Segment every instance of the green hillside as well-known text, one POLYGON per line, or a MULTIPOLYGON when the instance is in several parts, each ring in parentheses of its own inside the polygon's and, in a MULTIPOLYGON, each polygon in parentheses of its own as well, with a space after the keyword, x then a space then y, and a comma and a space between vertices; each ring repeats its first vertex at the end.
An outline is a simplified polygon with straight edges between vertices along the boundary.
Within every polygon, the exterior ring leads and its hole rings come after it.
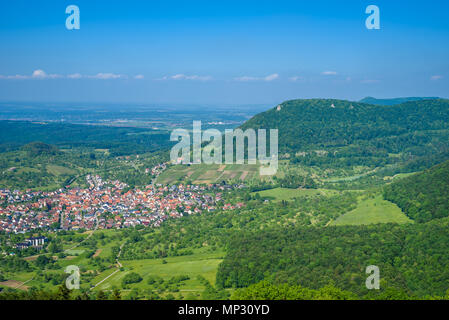
POLYGON ((411 218, 419 222, 425 222, 431 220, 449 216, 449 161, 448 161, 431 168, 425 171, 397 181, 389 185, 384 188, 384 198, 395 203, 411 218))
POLYGON ((364 103, 327 99, 312 99, 308 100, 293 100, 285 102, 276 107, 255 116, 240 127, 244 129, 253 128, 279 129, 279 150, 281 159, 287 159, 293 164, 325 168, 350 168, 355 166, 376 167, 388 167, 384 175, 392 175, 403 172, 419 171, 436 164, 435 159, 442 161, 449 159, 449 100, 440 99, 408 102, 393 106, 378 106, 364 103))
POLYGON ((61 149, 55 146, 39 142, 32 142, 14 151, 0 152, 0 188, 24 190, 29 189, 45 191, 58 189, 69 184, 73 186, 86 186, 85 175, 90 174, 100 174, 103 178, 113 180, 117 179, 130 185, 147 185, 151 183, 152 175, 144 174, 146 168, 151 167, 161 162, 167 161, 167 153, 161 152, 140 154, 139 156, 115 157, 102 150, 81 147, 77 148, 61 149))
POLYGON ((382 223, 408 223, 412 222, 396 205, 383 199, 381 195, 377 195, 372 197, 363 197, 359 201, 357 208, 345 214, 332 223, 332 225, 364 225, 382 223))
POLYGON ((423 132, 449 129, 449 100, 432 100, 409 102, 395 106, 379 106, 347 101, 327 99, 313 99, 309 100, 293 100, 282 103, 278 108, 273 108, 257 115, 242 125, 243 129, 252 128, 279 129, 279 143, 281 152, 294 152, 315 147, 340 147, 355 144, 397 153, 402 148, 412 144, 424 144, 430 140, 428 136, 418 134, 423 132))
POLYGON ((242 233, 234 237, 229 244, 227 255, 218 270, 216 283, 220 287, 245 287, 266 279, 275 283, 289 283, 315 289, 321 288, 331 283, 338 288, 356 293, 360 298, 373 293, 365 287, 365 268, 370 265, 375 265, 380 268, 382 276, 380 294, 391 288, 403 290, 408 294, 423 297, 430 294, 444 296, 448 289, 449 267, 448 269, 449 253, 447 246, 449 239, 449 222, 448 218, 423 224, 381 224, 366 226, 346 226, 319 228, 307 227, 274 229, 256 233, 242 233))
POLYGON ((407 102, 414 101, 431 100, 440 99, 437 97, 411 97, 397 98, 383 99, 379 99, 372 97, 367 97, 359 101, 362 103, 365 103, 377 105, 395 105, 407 102))

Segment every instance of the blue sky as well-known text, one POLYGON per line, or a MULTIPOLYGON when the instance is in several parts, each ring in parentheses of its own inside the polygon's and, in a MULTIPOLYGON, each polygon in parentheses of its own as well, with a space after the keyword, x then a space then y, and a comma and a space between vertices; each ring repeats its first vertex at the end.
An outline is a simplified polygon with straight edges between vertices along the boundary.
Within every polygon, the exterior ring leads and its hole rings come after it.
POLYGON ((272 104, 295 98, 328 97, 356 100, 366 97, 433 96, 449 97, 449 1, 378 0, 312 1, 246 1, 222 0, 196 1, 97 1, 93 0, 49 1, 28 1, 17 0, 0 3, 0 101, 117 102, 162 103, 235 104, 272 104), (81 15, 81 29, 69 31, 65 27, 65 8, 72 4, 79 6, 81 15), (372 3, 380 8, 381 30, 367 30, 365 9, 372 3))

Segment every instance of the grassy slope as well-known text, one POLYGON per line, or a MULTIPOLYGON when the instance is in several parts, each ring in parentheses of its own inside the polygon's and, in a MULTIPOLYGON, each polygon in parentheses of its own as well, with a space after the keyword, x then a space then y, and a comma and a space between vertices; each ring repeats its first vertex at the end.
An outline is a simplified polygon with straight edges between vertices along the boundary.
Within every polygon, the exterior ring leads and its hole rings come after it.
POLYGON ((339 192, 334 190, 316 189, 296 189, 278 188, 274 188, 276 189, 265 190, 258 192, 251 193, 254 195, 257 193, 263 198, 272 198, 276 201, 291 200, 297 197, 307 196, 320 195, 335 195, 339 192))
POLYGON ((377 195, 373 198, 365 199, 360 199, 360 200, 356 209, 345 214, 332 223, 332 225, 361 225, 381 223, 411 223, 412 221, 403 213, 399 207, 392 203, 383 199, 381 195, 377 195))
POLYGON ((416 101, 428 100, 432 100, 439 99, 438 97, 408 97, 400 98, 382 99, 378 99, 371 97, 367 97, 361 100, 360 101, 360 102, 365 103, 377 105, 395 105, 407 102, 416 101))
MULTIPOLYGON (((200 275, 207 279, 214 286, 218 266, 222 261, 224 252, 204 253, 199 252, 192 255, 176 257, 170 257, 163 259, 155 259, 133 260, 121 261, 124 267, 123 271, 118 272, 98 286, 95 290, 110 290, 114 287, 122 288, 122 279, 129 273, 134 272, 139 274, 143 279, 141 282, 129 285, 128 290, 134 288, 155 290, 153 286, 148 284, 147 281, 150 276, 156 276, 160 277, 166 281, 175 276, 186 275, 191 279, 183 282, 179 289, 179 294, 185 295, 191 293, 198 296, 205 288, 197 278, 200 275), (163 263, 164 259, 166 263, 163 263)), ((96 283, 107 276, 112 273, 111 270, 107 270, 91 282, 96 283)), ((168 291, 166 294, 171 293, 176 295, 176 293, 168 291)))
MULTIPOLYGON (((157 291, 157 288, 147 283, 149 276, 157 276, 167 281, 174 276, 187 275, 190 279, 182 282, 179 286, 179 292, 168 289, 161 295, 164 296, 170 293, 177 297, 178 295, 186 296, 191 293, 194 297, 199 298, 205 287, 197 277, 201 275, 214 286, 219 263, 221 263, 225 253, 221 251, 212 252, 207 249, 200 249, 195 251, 193 255, 174 257, 168 257, 164 259, 120 260, 124 268, 118 272, 115 265, 111 265, 106 269, 95 276, 91 279, 82 274, 81 277, 81 287, 87 289, 95 285, 113 273, 115 274, 109 278, 93 290, 111 290, 115 287, 123 289, 124 294, 134 288, 157 291), (137 272, 143 279, 141 282, 129 285, 126 289, 122 287, 122 280, 124 276, 131 272, 137 272)), ((86 258, 86 252, 93 250, 81 245, 72 250, 66 252, 69 257, 58 259, 59 268, 52 270, 46 270, 43 272, 60 273, 69 265, 75 265, 89 272, 98 272, 98 267, 94 262, 93 258, 86 258)), ((47 289, 54 289, 55 285, 50 282, 46 282, 36 279, 36 271, 30 272, 18 272, 5 274, 7 280, 12 280, 22 282, 27 282, 26 285, 40 287, 47 289)), ((101 248, 100 257, 105 257, 111 255, 111 247, 121 245, 122 241, 118 239, 110 238, 120 231, 114 230, 101 230, 107 237, 104 246, 98 241, 97 250, 101 248)), ((74 246, 72 243, 66 247, 74 246)))
POLYGON ((449 160, 429 169, 394 182, 384 188, 384 197, 389 200, 397 204, 410 217, 418 222, 426 222, 435 219, 446 217, 449 213, 448 197, 449 183, 449 160))

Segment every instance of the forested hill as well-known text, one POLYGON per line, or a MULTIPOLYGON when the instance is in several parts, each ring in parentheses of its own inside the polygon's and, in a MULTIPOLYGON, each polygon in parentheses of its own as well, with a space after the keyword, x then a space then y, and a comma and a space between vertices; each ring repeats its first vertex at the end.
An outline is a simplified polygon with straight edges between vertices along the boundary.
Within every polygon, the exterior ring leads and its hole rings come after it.
POLYGON ((391 288, 405 291, 409 295, 421 297, 428 295, 445 295, 448 289, 449 270, 448 266, 449 252, 446 247, 449 240, 449 219, 446 218, 425 223, 400 225, 392 224, 381 224, 366 226, 352 226, 317 228, 311 227, 295 227, 249 233, 242 233, 234 237, 228 247, 228 252, 218 271, 216 283, 218 287, 245 287, 263 280, 268 280, 275 283, 288 283, 316 289, 332 283, 338 288, 356 293, 361 298, 373 293, 365 287, 365 270, 368 265, 375 265, 380 268, 382 277, 380 294, 391 288))
POLYGON ((414 148, 438 141, 440 148, 448 144, 447 136, 449 127, 449 100, 442 99, 407 102, 396 106, 379 106, 362 103, 329 99, 312 99, 308 100, 293 100, 285 102, 265 112, 258 114, 241 126, 242 129, 252 128, 279 129, 279 149, 281 153, 292 153, 319 148, 336 148, 353 145, 377 152, 380 150, 391 153, 403 152, 405 148, 410 147, 414 148))
POLYGON ((419 222, 426 222, 430 220, 449 216, 449 161, 447 161, 422 172, 400 180, 385 187, 384 192, 384 198, 395 203, 411 218, 419 222))
POLYGON ((439 99, 438 97, 409 97, 399 98, 383 99, 379 99, 372 97, 367 97, 359 101, 362 103, 365 103, 377 105, 383 105, 387 106, 395 105, 407 102, 414 101, 430 100, 439 99))
POLYGON ((149 129, 125 127, 116 127, 85 125, 55 122, 45 122, 11 121, 0 121, 0 152, 12 150, 16 150, 22 146, 29 143, 39 141, 46 144, 50 144, 65 148, 85 147, 94 148, 109 149, 112 155, 116 156, 156 151, 171 145, 168 132, 149 129))

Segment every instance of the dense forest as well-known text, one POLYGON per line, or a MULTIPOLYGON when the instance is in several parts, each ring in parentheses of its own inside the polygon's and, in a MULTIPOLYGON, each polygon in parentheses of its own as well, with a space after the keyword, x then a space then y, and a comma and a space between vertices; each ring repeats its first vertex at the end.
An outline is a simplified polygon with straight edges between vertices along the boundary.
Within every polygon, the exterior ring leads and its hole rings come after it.
POLYGON ((448 161, 431 168, 425 171, 400 180, 389 185, 384 188, 384 198, 395 203, 411 218, 419 222, 426 222, 431 220, 449 216, 449 161, 448 161))
POLYGON ((217 287, 245 287, 263 280, 269 280, 275 283, 284 283, 300 285, 312 289, 317 289, 332 284, 338 288, 351 291, 361 298, 371 293, 365 286, 365 268, 370 265, 379 266, 381 274, 381 293, 389 287, 404 291, 408 295, 423 297, 427 295, 435 295, 444 296, 449 287, 447 281, 449 274, 447 244, 449 240, 449 222, 447 218, 423 224, 400 225, 386 224, 353 227, 349 226, 339 227, 313 228, 295 227, 259 232, 242 233, 234 237, 227 246, 228 252, 217 273, 217 287))
POLYGON ((429 100, 440 99, 437 97, 411 97, 397 98, 383 99, 379 99, 372 97, 365 97, 365 98, 359 101, 359 102, 364 103, 376 105, 380 105, 387 106, 399 104, 412 101, 416 101, 429 100))
POLYGON ((319 166, 323 168, 348 167, 359 165, 378 167, 388 165, 404 165, 411 161, 416 161, 431 155, 436 156, 449 150, 449 100, 442 99, 411 101, 392 106, 380 106, 363 103, 328 99, 313 99, 309 100, 293 100, 282 103, 277 107, 256 115, 240 127, 244 129, 253 128, 279 129, 279 146, 280 156, 300 165, 319 166))
MULTIPOLYGON (((332 285, 328 285, 322 288, 316 290, 302 287, 299 285, 290 285, 286 283, 282 284, 274 284, 267 281, 262 281, 258 283, 242 289, 236 290, 230 299, 241 300, 354 300, 359 299, 354 293, 336 288, 332 285)), ((371 300, 415 300, 419 299, 417 296, 409 295, 403 290, 392 288, 388 288, 380 292, 368 294, 364 299, 371 300)), ((423 299, 440 300, 449 300, 449 289, 445 296, 427 296, 423 299)))
POLYGON ((417 131, 449 129, 449 100, 429 100, 408 102, 393 106, 377 106, 361 103, 329 99, 323 100, 317 99, 309 100, 293 100, 282 103, 279 110, 274 108, 255 116, 244 124, 241 128, 277 128, 280 132, 280 148, 285 151, 305 149, 310 146, 344 146, 360 141, 368 141, 380 138, 391 137, 396 137, 417 131))
MULTIPOLYGON (((243 289, 236 290, 230 298, 233 300, 357 300, 358 296, 349 291, 342 290, 330 285, 324 287, 319 289, 311 289, 302 287, 298 285, 281 284, 276 285, 267 281, 263 281, 243 289)), ((74 293, 68 290, 64 286, 60 286, 56 291, 42 290, 16 291, 10 290, 0 293, 0 300, 104 300, 115 300, 130 299, 129 296, 122 297, 124 292, 116 288, 110 292, 100 291, 96 293, 90 293, 86 291, 74 293)), ((420 298, 409 295, 402 290, 393 288, 389 288, 378 295, 368 295, 366 299, 375 300, 415 300, 420 298)), ((220 299, 213 287, 208 287, 203 291, 202 298, 207 300, 214 299, 220 299)), ((440 300, 449 300, 449 292, 442 296, 426 296, 425 299, 440 300)), ((156 294, 152 294, 151 300, 161 300, 162 298, 156 294)))

